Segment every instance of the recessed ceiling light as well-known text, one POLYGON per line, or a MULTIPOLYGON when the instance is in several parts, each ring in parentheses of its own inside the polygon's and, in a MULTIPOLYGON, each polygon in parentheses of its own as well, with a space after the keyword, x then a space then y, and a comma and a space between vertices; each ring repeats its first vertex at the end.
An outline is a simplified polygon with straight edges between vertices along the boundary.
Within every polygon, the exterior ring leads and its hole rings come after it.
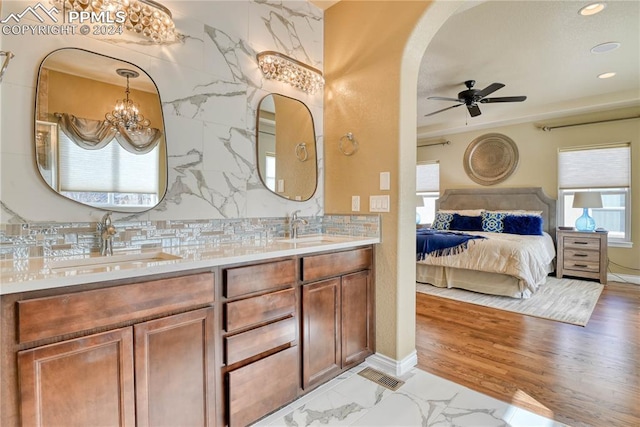
POLYGON ((583 16, 589 16, 594 15, 600 12, 605 9, 606 5, 606 3, 593 3, 584 7, 579 10, 579 14, 583 16))
POLYGON ((607 42, 595 46, 591 48, 591 53, 597 54, 604 53, 617 49, 621 44, 618 42, 607 42))
POLYGON ((603 79, 607 79, 615 76, 617 74, 614 72, 605 72, 607 73, 603 73, 599 75, 598 74, 598 78, 603 79))

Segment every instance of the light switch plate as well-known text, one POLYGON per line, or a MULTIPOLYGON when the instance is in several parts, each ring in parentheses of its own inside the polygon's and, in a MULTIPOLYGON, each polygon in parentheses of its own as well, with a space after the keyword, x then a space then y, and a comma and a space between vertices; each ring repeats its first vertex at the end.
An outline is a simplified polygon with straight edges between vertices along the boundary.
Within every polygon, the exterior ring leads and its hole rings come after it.
POLYGON ((380 175, 380 190, 390 190, 390 172, 381 172, 380 175))
POLYGON ((351 209, 353 212, 357 212, 360 211, 360 196, 356 195, 353 195, 352 198, 352 204, 351 209))
POLYGON ((390 200, 389 195, 378 195, 376 196, 370 196, 370 201, 369 212, 390 212, 390 200))
POLYGON ((279 179, 277 182, 277 191, 281 193, 285 191, 284 188, 284 183, 285 185, 284 179, 279 179))

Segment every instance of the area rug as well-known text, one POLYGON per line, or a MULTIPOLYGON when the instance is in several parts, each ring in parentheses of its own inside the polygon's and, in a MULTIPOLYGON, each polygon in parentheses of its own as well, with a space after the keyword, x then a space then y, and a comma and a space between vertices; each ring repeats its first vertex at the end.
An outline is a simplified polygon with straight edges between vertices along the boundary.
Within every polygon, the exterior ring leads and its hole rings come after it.
POLYGON ((416 283, 417 292, 474 304, 522 314, 586 327, 604 286, 599 283, 586 281, 548 277, 546 283, 540 287, 534 295, 527 299, 518 299, 507 297, 487 295, 459 289, 440 288, 428 284, 416 283))

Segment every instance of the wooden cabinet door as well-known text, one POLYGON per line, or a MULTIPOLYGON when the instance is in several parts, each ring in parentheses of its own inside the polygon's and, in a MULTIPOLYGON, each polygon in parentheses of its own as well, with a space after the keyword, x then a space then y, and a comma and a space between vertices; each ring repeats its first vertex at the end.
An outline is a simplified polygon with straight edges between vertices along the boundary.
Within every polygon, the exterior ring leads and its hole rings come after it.
POLYGON ((308 388, 338 374, 341 370, 340 353, 340 278, 336 278, 302 286, 302 319, 303 365, 303 388, 308 388))
POLYGON ((372 289, 369 271, 363 271, 343 276, 341 284, 341 314, 342 322, 341 326, 342 348, 342 368, 359 363, 372 353, 373 328, 373 312, 372 289))
POLYGON ((214 308, 205 308, 142 323, 134 326, 135 341, 137 426, 211 426, 215 425, 214 370, 214 308))
POLYGON ((133 362, 133 339, 132 328, 128 327, 22 351, 18 353, 18 362, 22 419, 22 425, 29 426, 135 426, 133 362))

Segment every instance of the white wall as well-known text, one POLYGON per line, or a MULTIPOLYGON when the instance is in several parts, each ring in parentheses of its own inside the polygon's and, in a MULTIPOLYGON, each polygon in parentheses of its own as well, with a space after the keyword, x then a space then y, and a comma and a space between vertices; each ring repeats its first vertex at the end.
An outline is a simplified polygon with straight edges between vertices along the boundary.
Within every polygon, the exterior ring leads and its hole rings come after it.
MULTIPOLYGON (((172 45, 151 45, 142 40, 116 36, 48 35, 1 35, 0 50, 10 50, 16 54, 2 82, 0 109, 0 222, 71 221, 98 220, 103 213, 63 198, 51 191, 39 176, 35 166, 33 144, 35 88, 39 63, 51 51, 64 47, 77 47, 134 63, 145 70, 156 82, 162 99, 169 158, 169 185, 165 201, 154 210, 135 216, 140 219, 204 219, 284 216, 295 209, 302 209, 304 215, 323 215, 323 170, 322 165, 323 93, 310 95, 280 83, 264 80, 257 66, 255 54, 264 50, 277 50, 322 70, 323 46, 323 12, 306 1, 185 1, 163 2, 173 13, 180 40, 172 45), (311 200, 303 203, 287 201, 270 193, 261 183, 257 174, 255 148, 255 113, 260 99, 269 92, 279 93, 302 100, 312 111, 316 128, 320 172, 318 190, 311 200)), ((2 1, 2 19, 12 12, 20 13, 28 6, 35 6, 35 1, 2 1)), ((38 24, 32 17, 25 16, 20 23, 38 24)), ((46 8, 52 7, 47 1, 42 1, 46 8)))

